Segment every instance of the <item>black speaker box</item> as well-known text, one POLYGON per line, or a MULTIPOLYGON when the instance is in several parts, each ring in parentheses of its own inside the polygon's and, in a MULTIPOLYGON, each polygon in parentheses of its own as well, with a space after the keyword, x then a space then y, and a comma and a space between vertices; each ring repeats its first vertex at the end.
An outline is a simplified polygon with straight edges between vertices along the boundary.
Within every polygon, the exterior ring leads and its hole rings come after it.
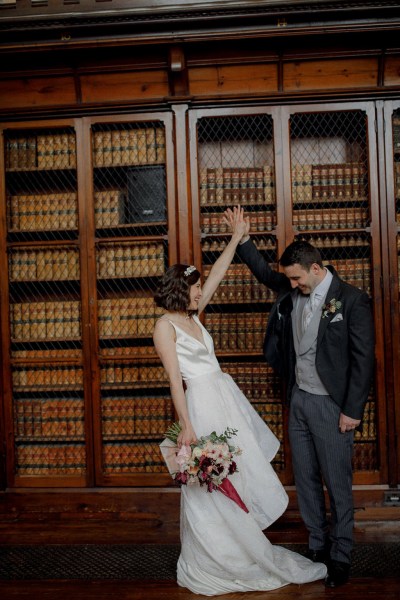
POLYGON ((125 209, 125 223, 136 223, 165 222, 167 217, 166 204, 166 183, 165 168, 162 164, 155 166, 147 166, 129 169, 127 176, 127 195, 125 209))

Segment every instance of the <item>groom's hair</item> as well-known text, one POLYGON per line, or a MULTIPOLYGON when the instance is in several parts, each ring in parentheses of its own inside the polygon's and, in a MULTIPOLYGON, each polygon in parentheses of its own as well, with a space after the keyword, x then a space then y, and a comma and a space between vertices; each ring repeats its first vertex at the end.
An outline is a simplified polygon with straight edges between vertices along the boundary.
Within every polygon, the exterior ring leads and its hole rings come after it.
POLYGON ((182 264, 175 264, 167 269, 167 270, 160 280, 154 298, 156 305, 169 311, 188 312, 189 315, 198 312, 196 311, 188 310, 190 299, 190 290, 191 286, 197 283, 201 276, 200 272, 196 269, 192 270, 187 274, 190 265, 182 264))
POLYGON ((319 250, 306 241, 295 241, 286 248, 279 260, 280 266, 286 267, 298 264, 307 271, 309 271, 312 264, 317 263, 321 268, 323 267, 322 258, 319 250))

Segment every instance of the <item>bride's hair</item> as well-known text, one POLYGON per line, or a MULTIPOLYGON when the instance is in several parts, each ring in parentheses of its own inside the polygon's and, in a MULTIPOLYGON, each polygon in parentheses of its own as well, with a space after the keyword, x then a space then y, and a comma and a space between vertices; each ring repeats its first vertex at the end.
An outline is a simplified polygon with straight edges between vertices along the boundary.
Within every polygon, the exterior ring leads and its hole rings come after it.
POLYGON ((166 310, 170 311, 174 311, 194 313, 198 311, 188 311, 188 307, 190 303, 190 287, 196 283, 201 277, 200 272, 195 268, 182 264, 175 264, 168 269, 161 279, 154 297, 155 303, 166 310))

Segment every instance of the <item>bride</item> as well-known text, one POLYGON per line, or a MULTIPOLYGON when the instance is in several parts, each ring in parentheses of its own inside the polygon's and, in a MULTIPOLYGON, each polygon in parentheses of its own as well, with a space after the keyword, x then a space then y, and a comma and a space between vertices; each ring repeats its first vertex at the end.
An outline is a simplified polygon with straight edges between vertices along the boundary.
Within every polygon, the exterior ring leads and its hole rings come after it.
POLYGON ((198 438, 215 431, 219 434, 229 427, 238 431, 234 442, 243 451, 236 459, 238 470, 229 478, 249 511, 245 512, 234 502, 218 491, 208 494, 203 486, 181 486, 181 552, 177 567, 177 583, 195 593, 212 596, 232 592, 271 590, 293 583, 299 584, 325 578, 326 566, 321 563, 315 563, 296 553, 279 546, 272 545, 262 532, 286 510, 288 499, 286 493, 270 463, 279 448, 279 441, 256 412, 229 375, 221 370, 214 352, 212 339, 198 317, 211 299, 233 258, 237 246, 248 227, 242 208, 234 208, 233 232, 230 242, 213 266, 202 289, 199 271, 193 266, 176 264, 168 269, 161 281, 155 296, 156 304, 166 311, 156 324, 153 337, 157 352, 169 377, 172 398, 182 428, 178 438, 178 447, 195 443, 198 438))

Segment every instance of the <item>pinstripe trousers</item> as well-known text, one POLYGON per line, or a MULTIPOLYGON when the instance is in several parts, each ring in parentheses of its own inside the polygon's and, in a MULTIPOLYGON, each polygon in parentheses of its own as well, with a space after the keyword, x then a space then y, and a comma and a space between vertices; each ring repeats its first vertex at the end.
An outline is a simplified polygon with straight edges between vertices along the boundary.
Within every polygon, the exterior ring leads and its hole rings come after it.
POLYGON ((339 429, 340 408, 330 396, 314 394, 301 390, 295 385, 291 399, 289 417, 289 435, 293 468, 300 513, 309 533, 309 547, 313 550, 321 550, 330 545, 330 555, 332 559, 347 563, 351 563, 351 553, 353 542, 353 534, 354 516, 352 490, 352 456, 354 432, 341 433, 339 429), (327 487, 330 504, 330 522, 328 521, 323 484, 327 487))

